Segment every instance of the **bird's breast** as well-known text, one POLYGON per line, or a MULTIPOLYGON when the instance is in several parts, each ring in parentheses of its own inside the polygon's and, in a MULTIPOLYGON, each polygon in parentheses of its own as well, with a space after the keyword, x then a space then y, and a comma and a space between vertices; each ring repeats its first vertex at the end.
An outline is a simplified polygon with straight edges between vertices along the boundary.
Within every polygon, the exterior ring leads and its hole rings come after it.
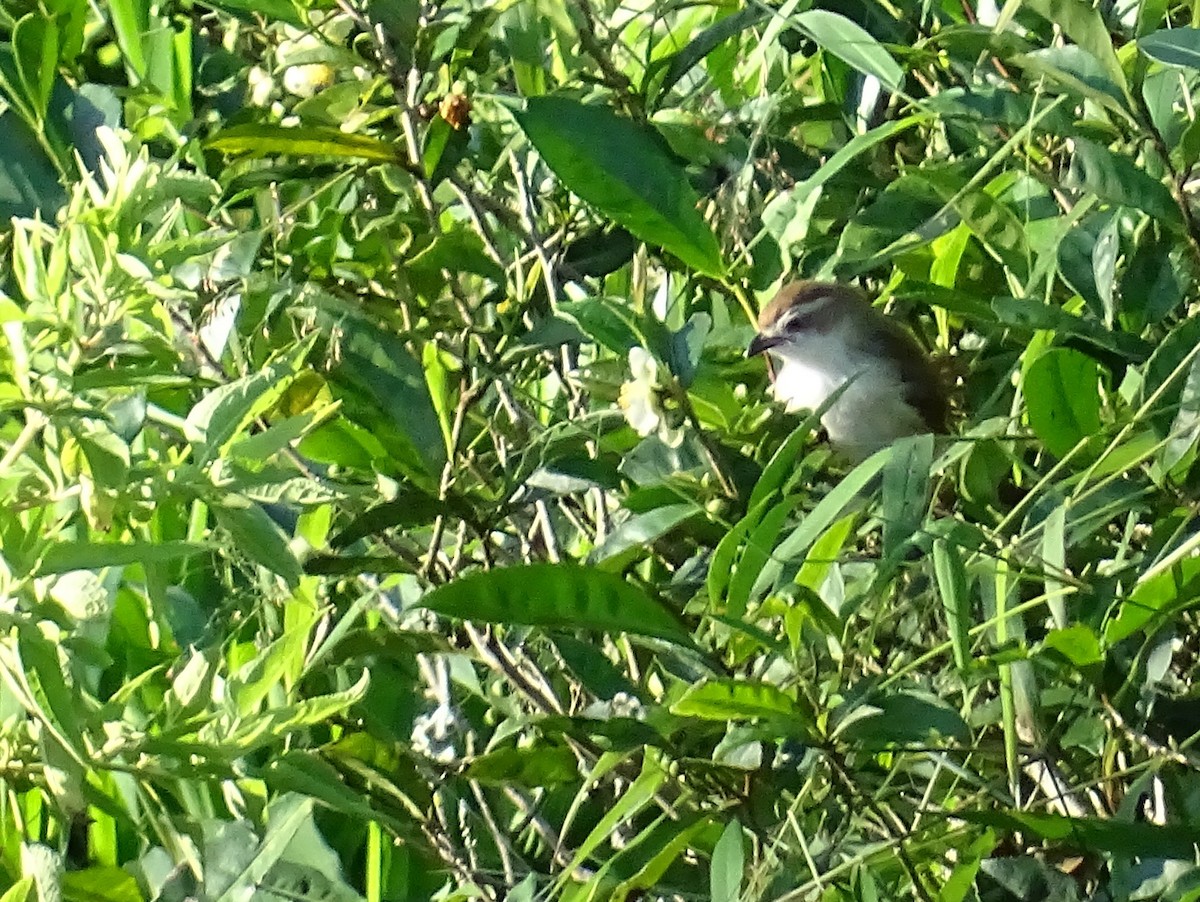
POLYGON ((906 401, 903 383, 893 368, 875 358, 857 356, 826 354, 817 348, 799 358, 790 354, 777 356, 778 368, 774 382, 774 395, 791 411, 820 409, 836 390, 847 382, 851 382, 821 419, 833 447, 853 461, 860 460, 901 437, 926 431, 921 415, 906 401))

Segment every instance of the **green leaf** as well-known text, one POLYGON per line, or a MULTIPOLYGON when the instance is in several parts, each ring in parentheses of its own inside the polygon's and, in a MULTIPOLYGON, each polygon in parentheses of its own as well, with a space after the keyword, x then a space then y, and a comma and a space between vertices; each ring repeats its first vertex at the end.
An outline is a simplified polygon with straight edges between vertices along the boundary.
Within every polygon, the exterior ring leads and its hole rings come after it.
POLYGON ((775 452, 759 477, 752 491, 747 507, 752 510, 762 502, 783 489, 785 483, 795 470, 797 459, 812 439, 812 435, 819 423, 819 412, 813 412, 804 418, 775 452))
POLYGON ((752 4, 729 14, 719 8, 716 13, 723 16, 703 31, 676 53, 655 61, 647 70, 645 81, 647 95, 652 101, 663 96, 685 75, 718 46, 741 32, 753 27, 769 15, 769 9, 752 4))
POLYGON ((1200 356, 1193 359, 1188 369, 1188 373, 1180 392, 1178 410, 1170 428, 1169 441, 1161 451, 1161 460, 1164 470, 1171 470, 1196 448, 1197 443, 1200 439, 1200 356))
POLYGON ((935 574, 950 637, 955 664, 960 672, 965 671, 970 661, 970 649, 969 628, 971 621, 971 611, 967 573, 958 546, 939 538, 934 542, 933 551, 935 574))
POLYGON ((1123 92, 1126 88, 1124 73, 1117 57, 1109 30, 1099 9, 1084 0, 1025 0, 1024 5, 1036 12, 1052 24, 1062 29, 1071 40, 1101 63, 1109 77, 1123 92))
POLYGON ((558 305, 558 312, 572 319, 589 338, 618 354, 625 355, 634 346, 645 346, 649 343, 640 330, 627 304, 615 299, 600 298, 563 302, 558 305))
POLYGON ((1037 81, 1030 76, 1042 75, 1051 82, 1048 87, 1078 98, 1092 100, 1127 121, 1131 121, 1128 100, 1122 83, 1114 82, 1110 74, 1095 57, 1082 48, 1074 45, 1041 49, 1016 56, 1012 61, 1024 68, 1028 81, 1037 81))
POLYGON ((230 533, 234 549, 284 579, 291 588, 296 588, 302 576, 302 570, 288 543, 287 537, 262 507, 246 498, 229 494, 213 507, 217 522, 230 533))
POLYGON ((1065 186, 1093 193, 1108 203, 1139 209, 1167 225, 1178 228, 1182 222, 1179 209, 1166 186, 1137 166, 1130 157, 1117 154, 1103 146, 1084 139, 1076 139, 1069 173, 1064 182, 1065 186))
POLYGON ((1142 383, 1141 402, 1146 405, 1154 399, 1148 418, 1158 434, 1167 435, 1175 417, 1183 415, 1186 421, 1186 415, 1180 407, 1181 398, 1187 384, 1187 377, 1197 359, 1200 346, 1200 318, 1190 317, 1179 324, 1159 344, 1147 363, 1142 383))
POLYGON ((840 721, 834 731, 835 736, 845 740, 873 745, 926 741, 932 734, 949 738, 966 739, 971 733, 960 715, 939 699, 923 692, 902 691, 881 695, 873 695, 864 702, 850 702, 848 712, 836 712, 840 721))
POLYGON ((856 23, 842 15, 822 9, 812 9, 793 16, 790 21, 794 26, 827 51, 841 59, 853 68, 868 75, 876 77, 882 85, 890 91, 897 91, 903 82, 903 71, 884 47, 856 23))
POLYGON ((269 22, 279 21, 301 29, 309 27, 306 17, 300 13, 300 7, 292 0, 203 0, 202 5, 214 9, 223 10, 251 22, 255 21, 261 17, 269 22))
POLYGON ((714 902, 738 902, 744 871, 743 829, 735 817, 728 822, 713 852, 710 873, 710 899, 714 902))
MULTIPOLYGON (((144 898, 135 877, 120 867, 91 867, 81 870, 73 870, 65 872, 62 877, 62 895, 65 902, 144 902, 144 898)), ((7 902, 7 895, 0 898, 0 902, 7 902)))
POLYGON ((1194 849, 1195 831, 1188 825, 1161 825, 1146 821, 1131 823, 1108 818, 1084 818, 1009 809, 997 810, 959 810, 952 811, 953 818, 1013 832, 1027 833, 1044 841, 1068 845, 1073 848, 1108 853, 1120 856, 1143 856, 1154 859, 1175 858, 1191 859, 1194 849))
POLYGON ((779 561, 794 560, 806 552, 809 547, 833 522, 841 517, 845 510, 882 469, 890 458, 890 449, 883 449, 858 465, 835 488, 819 501, 817 505, 798 527, 783 540, 774 551, 773 559, 779 561))
POLYGON ((903 438, 891 446, 891 453, 883 469, 882 488, 883 547, 885 557, 894 558, 908 546, 923 525, 928 505, 929 487, 934 448, 933 435, 926 434, 903 438))
POLYGON ((1127 599, 1122 600, 1115 614, 1106 621, 1103 634, 1105 646, 1111 647, 1149 626, 1152 631, 1166 618, 1195 604, 1200 583, 1200 558, 1188 557, 1177 564, 1139 581, 1127 599))
POLYGON ((39 895, 35 881, 32 876, 25 876, 13 883, 0 898, 0 902, 39 902, 39 895))
POLYGON ((212 872, 206 872, 206 888, 216 902, 234 902, 255 895, 267 876, 306 821, 312 820, 314 800, 293 796, 286 796, 272 803, 273 814, 262 842, 250 853, 248 862, 233 852, 213 855, 216 860, 210 862, 212 872))
POLYGON ((784 523, 797 506, 797 499, 785 499, 764 513, 747 536, 744 549, 733 567, 724 606, 726 614, 739 621, 745 615, 755 588, 764 569, 770 560, 784 523))
POLYGON ((257 417, 266 411, 278 400, 284 389, 285 372, 277 366, 264 372, 254 373, 217 387, 204 396, 190 411, 187 418, 189 438, 203 449, 198 455, 198 462, 202 465, 220 456, 228 444, 246 430, 257 417))
POLYGON ((401 337, 364 312, 334 297, 322 296, 318 304, 317 322, 326 330, 340 334, 338 363, 329 380, 344 392, 343 409, 346 415, 381 441, 386 441, 391 460, 413 478, 427 479, 431 473, 439 472, 445 460, 446 448, 437 414, 423 369, 401 337))
POLYGON ((654 542, 698 514, 702 513, 702 509, 691 502, 663 506, 631 517, 622 523, 606 536, 604 542, 593 550, 589 558, 590 563, 597 564, 633 548, 648 550, 654 542))
POLYGON ((112 0, 109 5, 112 26, 126 62, 140 80, 145 74, 148 67, 143 49, 142 35, 149 30, 149 0, 112 0))
MULTIPOLYGON (((28 217, 40 212, 43 220, 53 220, 54 214, 66 199, 54 160, 38 142, 30 126, 11 109, 0 110, 0 134, 4 134, 5 150, 0 156, 0 215, 6 223, 13 217, 28 217)), ((0 61, 4 56, 6 48, 0 46, 0 61)))
POLYGON ((1200 28, 1192 27, 1160 29, 1137 40, 1138 49, 1156 61, 1173 66, 1200 69, 1200 28))
POLYGON ((392 144, 367 136, 347 133, 335 128, 309 125, 295 128, 265 124, 245 124, 224 128, 205 142, 205 147, 225 153, 255 157, 275 154, 284 156, 309 157, 315 156, 365 160, 384 163, 395 163, 399 161, 398 151, 392 144))
POLYGON ((58 61, 58 27, 54 20, 38 13, 29 13, 18 21, 12 33, 12 43, 17 67, 24 91, 24 99, 29 105, 39 123, 45 119, 54 82, 56 65, 58 61))
POLYGON ((772 684, 747 680, 713 679, 704 681, 691 687, 670 707, 671 713, 680 716, 722 721, 767 718, 777 718, 806 720, 803 709, 791 696, 772 684))
POLYGON ((501 786, 511 784, 532 788, 546 787, 568 783, 578 783, 581 779, 578 763, 574 752, 567 745, 540 741, 529 747, 510 746, 491 750, 471 760, 465 771, 465 776, 469 779, 501 786))
MULTIPOLYGON (((887 122, 861 135, 857 135, 837 151, 814 174, 780 197, 786 197, 788 206, 782 209, 786 214, 779 217, 783 222, 795 210, 803 209, 805 201, 812 192, 818 190, 862 154, 881 143, 928 120, 927 116, 920 114, 887 122)), ((774 203, 785 203, 777 197, 774 203)))
POLYGON ((548 96, 528 99, 525 110, 515 113, 516 119, 545 162, 571 191, 641 240, 667 250, 689 266, 709 276, 720 277, 724 272, 719 245, 712 231, 698 211, 699 200, 690 187, 684 171, 666 151, 662 137, 648 127, 619 116, 607 107, 583 104, 569 98, 548 96))
POLYGON ((69 572, 75 570, 90 570, 134 564, 161 563, 175 561, 199 554, 211 553, 213 546, 185 541, 161 541, 156 542, 108 543, 74 542, 57 543, 49 547, 43 555, 37 568, 37 573, 41 575, 69 572))
POLYGON ((1076 624, 1067 628, 1052 630, 1043 641, 1042 646, 1045 650, 1057 652, 1077 669, 1103 664, 1105 658, 1101 647, 1099 638, 1091 628, 1082 624, 1076 624))
POLYGON ((1030 264, 1030 249, 1026 240, 1024 225, 1009 206, 993 197, 985 191, 969 191, 955 199, 954 210, 979 241, 1023 283, 1028 277, 1030 264))
POLYGON ((1098 365, 1094 359, 1078 351, 1053 347, 1035 359, 1025 372, 1022 384, 1030 426, 1052 454, 1062 458, 1080 442, 1096 434, 1101 426, 1098 365))
POLYGON ((566 564, 542 563, 473 573, 433 590, 422 599, 421 606, 445 616, 480 622, 518 624, 551 628, 579 628, 655 637, 686 646, 692 646, 691 635, 680 619, 664 605, 646 592, 616 575, 601 570, 566 564))

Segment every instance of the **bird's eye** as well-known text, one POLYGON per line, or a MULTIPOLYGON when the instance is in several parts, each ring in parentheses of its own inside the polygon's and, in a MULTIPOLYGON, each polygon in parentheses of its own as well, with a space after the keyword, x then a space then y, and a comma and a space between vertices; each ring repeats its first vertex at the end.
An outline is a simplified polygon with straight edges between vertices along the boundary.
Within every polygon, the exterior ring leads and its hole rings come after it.
POLYGON ((796 312, 789 315, 784 321, 781 329, 786 332, 795 334, 805 330, 813 323, 813 316, 812 312, 796 312))

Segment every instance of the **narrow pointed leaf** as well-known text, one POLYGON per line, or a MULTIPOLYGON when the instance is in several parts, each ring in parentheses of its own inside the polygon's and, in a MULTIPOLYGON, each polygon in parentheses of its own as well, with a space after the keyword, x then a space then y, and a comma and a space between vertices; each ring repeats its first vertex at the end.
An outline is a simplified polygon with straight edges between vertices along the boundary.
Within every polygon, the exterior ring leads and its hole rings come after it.
POLYGON ((474 573, 433 590, 422 601, 422 606, 445 616, 480 622, 518 624, 551 628, 577 628, 626 633, 658 638, 688 646, 692 644, 688 630, 673 612, 646 592, 617 575, 596 569, 564 564, 533 564, 474 573))

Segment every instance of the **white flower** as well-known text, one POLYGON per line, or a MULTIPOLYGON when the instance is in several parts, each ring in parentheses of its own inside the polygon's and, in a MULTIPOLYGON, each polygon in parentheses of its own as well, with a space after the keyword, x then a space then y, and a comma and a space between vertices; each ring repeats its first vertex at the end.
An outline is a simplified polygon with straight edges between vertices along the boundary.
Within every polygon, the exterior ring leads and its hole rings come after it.
POLYGON ((630 367, 632 379, 622 384, 618 401, 628 423, 643 437, 657 431, 662 423, 662 410, 657 391, 657 363, 647 350, 638 345, 629 350, 630 367))

